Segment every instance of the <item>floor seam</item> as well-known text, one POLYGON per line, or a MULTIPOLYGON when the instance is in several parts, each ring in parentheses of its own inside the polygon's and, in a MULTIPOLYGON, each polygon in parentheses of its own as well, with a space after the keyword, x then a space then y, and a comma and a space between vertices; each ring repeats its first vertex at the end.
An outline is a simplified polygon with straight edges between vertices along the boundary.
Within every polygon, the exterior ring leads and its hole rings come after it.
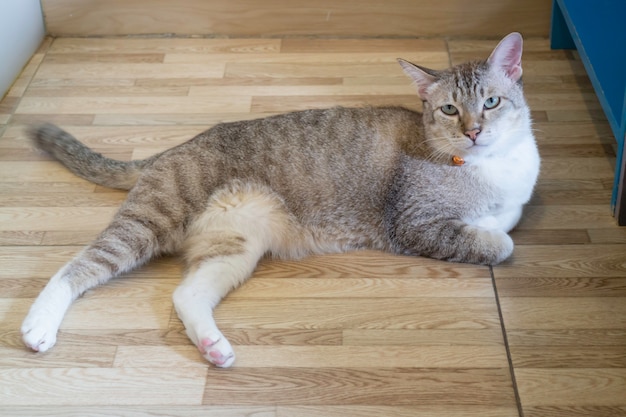
POLYGON ((510 375, 519 417, 524 417, 523 409, 517 383, 509 342, 505 324, 504 323, 503 314, 497 287, 493 265, 489 267, 495 299, 499 319, 508 363, 510 375))

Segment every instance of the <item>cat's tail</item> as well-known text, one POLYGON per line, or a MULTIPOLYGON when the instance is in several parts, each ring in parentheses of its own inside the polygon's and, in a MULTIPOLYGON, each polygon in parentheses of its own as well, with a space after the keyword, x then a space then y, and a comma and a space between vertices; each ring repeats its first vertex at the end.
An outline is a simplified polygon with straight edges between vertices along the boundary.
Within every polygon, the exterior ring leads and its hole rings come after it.
POLYGON ((120 161, 108 158, 92 150, 67 132, 52 124, 43 124, 29 129, 28 134, 37 147, 49 153, 62 163, 72 172, 78 176, 96 184, 113 188, 128 190, 134 186, 143 168, 150 165, 159 155, 144 160, 128 161, 120 161))

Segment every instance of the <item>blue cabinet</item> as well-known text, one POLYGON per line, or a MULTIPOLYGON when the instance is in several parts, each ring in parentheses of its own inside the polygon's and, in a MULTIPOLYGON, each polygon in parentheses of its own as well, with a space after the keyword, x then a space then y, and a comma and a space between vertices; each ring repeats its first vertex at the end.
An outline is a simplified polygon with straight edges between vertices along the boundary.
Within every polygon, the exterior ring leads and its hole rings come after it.
POLYGON ((626 191, 624 187, 624 174, 626 161, 624 143, 626 136, 626 0, 553 0, 551 43, 552 49, 577 49, 614 134, 618 145, 617 160, 612 202, 612 207, 620 225, 626 225, 626 191))

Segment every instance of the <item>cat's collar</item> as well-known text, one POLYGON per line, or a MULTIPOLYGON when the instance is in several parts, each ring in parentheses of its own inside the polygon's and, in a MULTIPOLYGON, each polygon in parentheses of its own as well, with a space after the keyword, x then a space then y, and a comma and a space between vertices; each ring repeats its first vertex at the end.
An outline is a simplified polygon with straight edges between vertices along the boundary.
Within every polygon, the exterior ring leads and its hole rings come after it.
POLYGON ((465 164, 465 160, 461 156, 455 155, 454 155, 451 157, 451 161, 452 165, 457 166, 461 166, 465 164))

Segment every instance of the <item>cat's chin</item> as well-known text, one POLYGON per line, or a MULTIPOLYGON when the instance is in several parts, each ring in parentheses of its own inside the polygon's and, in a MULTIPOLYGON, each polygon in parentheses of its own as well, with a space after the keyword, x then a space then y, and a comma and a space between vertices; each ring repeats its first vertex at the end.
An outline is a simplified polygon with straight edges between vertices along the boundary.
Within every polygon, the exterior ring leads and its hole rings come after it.
POLYGON ((487 156, 491 151, 492 146, 488 145, 478 144, 474 144, 465 148, 457 149, 455 155, 459 156, 463 158, 472 157, 478 157, 487 156))
POLYGON ((461 150, 460 150, 455 154, 450 156, 451 161, 455 165, 460 165, 453 160, 460 158, 464 164, 468 163, 473 165, 490 159, 498 155, 497 149, 493 146, 481 145, 475 145, 470 148, 461 150))

